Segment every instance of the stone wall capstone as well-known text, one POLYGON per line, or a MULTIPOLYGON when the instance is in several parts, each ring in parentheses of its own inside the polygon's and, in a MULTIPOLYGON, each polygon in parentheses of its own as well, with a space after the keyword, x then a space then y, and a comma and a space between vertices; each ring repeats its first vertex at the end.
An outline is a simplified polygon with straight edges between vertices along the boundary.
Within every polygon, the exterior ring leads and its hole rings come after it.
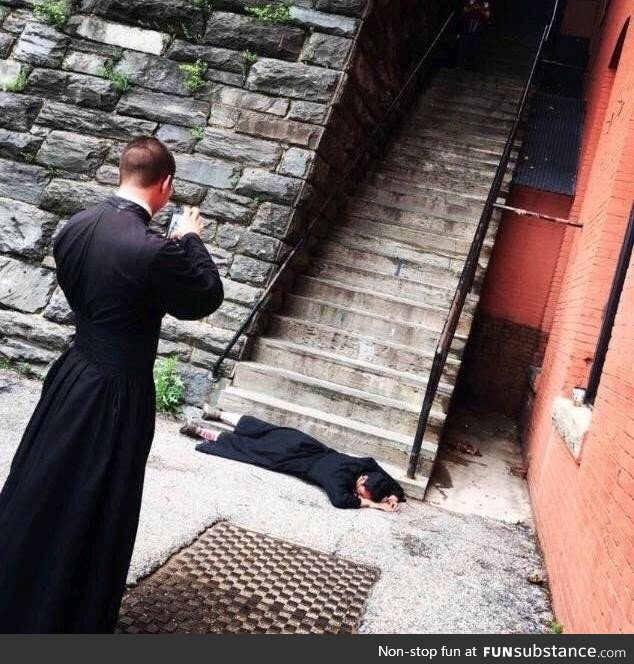
MULTIPOLYGON (((46 0, 2 0, 0 12, 0 358, 27 363, 41 374, 73 337, 72 314, 56 282, 51 252, 54 235, 72 214, 114 193, 118 181, 117 162, 124 144, 135 136, 156 135, 174 151, 178 167, 173 201, 152 223, 163 228, 174 209, 183 204, 200 205, 205 223, 204 240, 220 269, 227 299, 217 312, 200 322, 165 321, 158 353, 177 356, 187 385, 187 402, 199 405, 210 385, 210 368, 261 293, 312 212, 322 204, 389 102, 446 11, 447 2, 368 0, 298 0, 283 3, 272 0, 80 0, 63 3, 46 0), (280 20, 266 20, 266 10, 282 3, 289 7, 280 20), (67 15, 60 21, 45 10, 52 5, 66 7, 67 15)), ((243 338, 222 370, 227 377, 247 344, 243 338)), ((266 322, 265 314, 248 329, 256 335, 266 322)), ((335 216, 338 205, 331 205, 324 216, 335 216)))

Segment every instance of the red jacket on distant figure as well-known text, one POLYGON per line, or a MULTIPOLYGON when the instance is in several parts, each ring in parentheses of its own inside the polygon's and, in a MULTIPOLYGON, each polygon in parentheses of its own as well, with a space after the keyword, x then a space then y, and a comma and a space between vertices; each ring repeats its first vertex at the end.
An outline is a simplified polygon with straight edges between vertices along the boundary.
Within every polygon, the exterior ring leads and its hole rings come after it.
POLYGON ((490 2, 483 0, 465 0, 463 4, 462 13, 462 33, 472 33, 476 32, 490 21, 491 15, 490 2))

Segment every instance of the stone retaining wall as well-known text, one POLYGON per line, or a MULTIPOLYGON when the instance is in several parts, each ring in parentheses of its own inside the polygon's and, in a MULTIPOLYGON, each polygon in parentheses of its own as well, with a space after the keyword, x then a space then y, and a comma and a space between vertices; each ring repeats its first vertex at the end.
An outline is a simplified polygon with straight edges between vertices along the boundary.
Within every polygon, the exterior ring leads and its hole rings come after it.
MULTIPOLYGON (((447 10, 447 3, 410 0, 294 0, 288 11, 289 22, 263 22, 244 6, 267 9, 264 0, 140 0, 83 0, 69 4, 68 19, 56 27, 47 22, 35 0, 0 1, 0 209, 0 358, 27 363, 41 372, 72 339, 72 315, 55 280, 51 248, 53 237, 70 215, 112 193, 117 185, 117 163, 123 145, 134 136, 155 134, 176 153, 177 173, 173 203, 154 220, 163 226, 174 208, 183 204, 200 205, 205 221, 204 238, 223 275, 227 300, 217 313, 200 322, 165 320, 159 353, 179 356, 189 403, 199 404, 209 389, 209 368, 258 297, 303 227, 348 169, 363 139, 379 119, 447 10), (199 84, 181 68, 201 62, 199 84)), ((266 322, 263 317, 251 329, 252 335, 266 322)), ((244 340, 236 349, 235 359, 244 347, 244 340)), ((324 216, 336 215, 336 204, 324 216)))

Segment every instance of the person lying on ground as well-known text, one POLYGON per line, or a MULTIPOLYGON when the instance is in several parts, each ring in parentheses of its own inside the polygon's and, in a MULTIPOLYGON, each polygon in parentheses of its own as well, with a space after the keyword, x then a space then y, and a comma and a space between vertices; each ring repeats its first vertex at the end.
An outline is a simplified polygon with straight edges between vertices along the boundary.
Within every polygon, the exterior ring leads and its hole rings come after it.
POLYGON ((335 451, 308 435, 296 429, 276 426, 249 415, 242 415, 206 408, 204 418, 210 420, 219 420, 234 428, 230 431, 216 431, 189 423, 181 428, 181 433, 204 441, 196 446, 197 451, 254 465, 277 472, 294 476, 319 486, 325 490, 332 504, 338 508, 373 508, 388 512, 399 511, 399 503, 406 501, 401 486, 370 457, 358 458, 335 451))

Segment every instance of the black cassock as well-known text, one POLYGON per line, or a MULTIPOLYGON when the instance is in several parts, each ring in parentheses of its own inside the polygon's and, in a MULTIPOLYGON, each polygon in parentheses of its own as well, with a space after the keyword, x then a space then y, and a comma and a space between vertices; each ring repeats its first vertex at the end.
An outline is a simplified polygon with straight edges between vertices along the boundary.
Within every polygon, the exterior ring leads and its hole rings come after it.
POLYGON ((364 474, 375 473, 381 474, 386 495, 395 495, 403 502, 404 496, 401 486, 370 457, 359 458, 337 452, 307 434, 293 428, 279 427, 254 417, 245 415, 240 418, 233 432, 221 432, 217 441, 200 443, 195 449, 201 452, 254 465, 277 472, 294 476, 323 488, 334 506, 340 508, 360 508, 360 500, 354 493, 355 484, 358 477, 364 474))
POLYGON ((146 461, 154 434, 155 395, 152 371, 157 349, 161 320, 165 312, 182 319, 198 319, 213 312, 223 301, 223 289, 217 269, 200 239, 191 233, 176 243, 147 228, 151 216, 141 207, 120 197, 114 197, 73 217, 59 234, 54 249, 59 282, 77 318, 74 344, 53 364, 44 382, 41 397, 18 448, 0 498, 0 632, 112 632, 115 626, 137 530, 146 461))

